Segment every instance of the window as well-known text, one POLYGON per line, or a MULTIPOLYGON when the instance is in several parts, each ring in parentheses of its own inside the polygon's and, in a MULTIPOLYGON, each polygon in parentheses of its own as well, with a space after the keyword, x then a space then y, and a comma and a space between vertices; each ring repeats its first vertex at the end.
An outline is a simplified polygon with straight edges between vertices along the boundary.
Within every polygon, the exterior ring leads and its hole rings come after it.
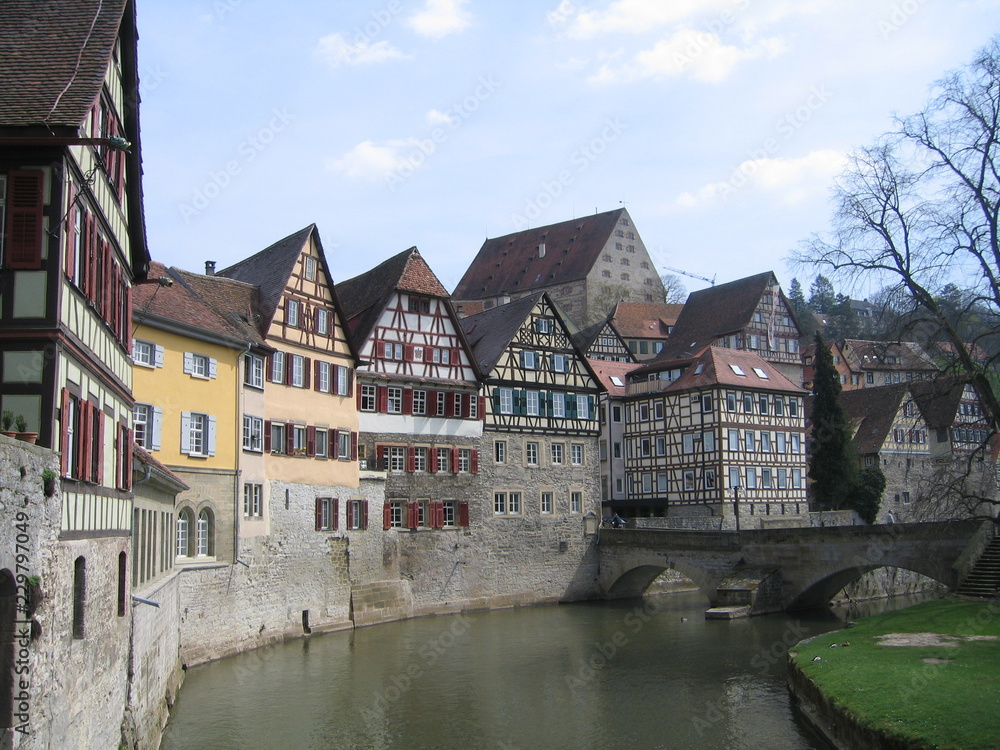
POLYGON ((612 405, 612 421, 615 423, 621 423, 622 419, 622 411, 621 406, 617 405, 612 405))
POLYGON ((350 380, 351 376, 350 369, 345 366, 340 366, 335 366, 335 374, 336 382, 335 384, 336 394, 343 397, 351 395, 351 391, 350 380))
POLYGON ((405 469, 405 448, 401 446, 390 446, 388 449, 388 467, 389 471, 398 472, 403 472, 405 469))
POLYGON ((325 429, 315 429, 315 457, 320 458, 327 458, 329 455, 328 449, 329 441, 329 431, 325 429))
POLYGON ((438 416, 443 416, 445 412, 446 393, 442 391, 437 392, 436 405, 436 409, 435 414, 438 416))
POLYGON ((796 455, 800 453, 800 435, 796 434, 791 434, 790 438, 791 444, 791 448, 790 452, 796 455))
POLYGON ((653 418, 657 420, 662 420, 664 417, 664 405, 662 401, 655 401, 653 404, 653 418))
POLYGON ((767 432, 761 432, 760 437, 760 446, 761 452, 767 453, 771 452, 771 433, 767 432))
POLYGON ((784 399, 780 397, 776 396, 774 400, 774 414, 779 417, 784 416, 784 399))
POLYGON ((271 422, 271 440, 270 445, 271 449, 271 453, 278 454, 284 454, 287 449, 287 426, 283 423, 271 422))
POLYGON ((538 465, 538 443, 533 441, 527 441, 525 448, 525 460, 528 465, 538 465))
POLYGON ((704 394, 701 399, 702 403, 702 412, 708 413, 713 411, 713 403, 711 394, 704 394))
POLYGON ((793 417, 797 417, 799 412, 799 404, 798 399, 794 398, 790 398, 788 402, 788 410, 789 416, 793 417))
POLYGON ((423 447, 415 447, 413 450, 413 472, 427 472, 427 448, 423 447))
POLYGON ((563 373, 568 372, 568 357, 564 354, 552 354, 552 367, 554 372, 563 373))
POLYGON ((716 487, 716 473, 714 469, 705 469, 703 476, 704 489, 709 490, 714 490, 716 487))
MULTIPOLYGON (((351 450, 352 438, 352 433, 348 430, 337 430, 337 457, 341 460, 351 460, 352 448, 351 450)), ((424 462, 426 466, 426 449, 422 449, 424 452, 424 462)))
POLYGON ((744 431, 745 452, 754 452, 756 447, 756 443, 755 438, 754 431, 750 430, 744 431))
POLYGON ((316 362, 316 382, 315 386, 318 391, 325 393, 331 393, 331 364, 327 362, 316 362))
POLYGON ((577 395, 576 400, 577 404, 577 418, 583 420, 590 420, 590 406, 589 397, 585 395, 577 395))
POLYGON ((388 524, 386 524, 388 528, 403 528, 403 511, 405 501, 394 500, 387 503, 388 512, 387 517, 388 524))
POLYGON ((498 492, 494 493, 494 511, 495 515, 520 515, 521 511, 521 492, 498 492))
POLYGON ((584 459, 584 444, 571 444, 571 464, 575 466, 583 465, 584 459))
POLYGON ((578 491, 570 491, 570 512, 573 514, 578 514, 582 513, 582 492, 578 491))
POLYGON ((293 299, 288 299, 286 303, 286 325, 290 327, 298 327, 300 323, 300 301, 293 299))
POLYGON ((206 509, 202 509, 198 515, 196 527, 196 555, 200 557, 209 556, 212 552, 211 546, 212 542, 212 520, 210 512, 206 509))
POLYGON ((80 639, 85 638, 86 583, 86 561, 84 556, 78 556, 74 562, 73 610, 73 638, 80 639))
POLYGON ((463 412, 462 405, 462 393, 452 393, 453 403, 452 414, 456 417, 461 417, 463 412))
POLYGON ((777 487, 780 489, 787 489, 787 469, 777 469, 777 487))
POLYGON ((868 372, 866 373, 865 374, 865 380, 866 384, 874 384, 874 373, 872 372, 868 372))
POLYGON ((539 392, 530 390, 525 392, 526 398, 526 413, 530 416, 539 416, 539 392))
POLYGON ((767 415, 769 412, 769 398, 765 395, 759 395, 759 411, 761 415, 767 415))
POLYGON ((264 358, 257 355, 247 354, 243 356, 244 366, 244 384, 251 387, 258 388, 263 388, 264 382, 264 358))
POLYGON ((243 415, 243 436, 242 444, 243 450, 254 452, 263 452, 263 430, 264 424, 262 418, 247 415, 243 415))
POLYGON ((757 469, 749 466, 746 470, 746 485, 747 489, 757 489, 757 469))
POLYGON ((399 387, 389 387, 387 390, 387 412, 397 414, 402 413, 402 397, 403 389, 399 387))
POLYGON ((317 263, 315 258, 308 256, 305 259, 305 278, 310 281, 315 280, 316 276, 317 263))
POLYGON ((262 503, 263 485, 255 483, 244 483, 243 492, 243 516, 249 518, 258 518, 262 516, 262 503))
POLYGON ((449 472, 449 464, 451 451, 447 448, 436 448, 437 460, 437 472, 441 473, 445 473, 449 472))
POLYGON ((551 410, 551 416, 557 418, 563 418, 566 416, 565 399, 565 394, 561 392, 550 392, 551 410))
POLYGON ((183 370, 185 374, 189 374, 194 377, 206 379, 215 378, 217 373, 217 361, 207 356, 188 352, 184 352, 183 370))
POLYGON ((564 445, 560 443, 554 443, 550 445, 550 453, 551 463, 554 465, 562 465, 564 460, 564 445))
POLYGON ((337 499, 331 498, 315 498, 315 530, 322 531, 335 530, 337 527, 338 504, 337 499))
POLYGON ((743 395, 743 411, 748 414, 753 413, 753 395, 748 393, 743 395))
POLYGON ((739 431, 735 429, 728 429, 728 450, 731 452, 738 452, 740 449, 740 442, 739 431))
POLYGON ((682 436, 682 449, 684 454, 690 454, 694 452, 694 436, 689 433, 682 436))
POLYGON ((150 342, 138 340, 133 340, 132 355, 133 363, 139 365, 149 367, 162 366, 163 362, 163 349, 150 342), (159 365, 156 364, 158 359, 159 365))
POLYGON ((375 411, 377 394, 376 386, 372 385, 361 385, 361 411, 375 411))
POLYGON ((162 409, 148 404, 136 403, 133 409, 133 427, 134 433, 133 438, 135 443, 149 450, 158 450, 160 446, 160 432, 162 421, 162 409))
POLYGON ((541 493, 540 509, 540 513, 548 515, 554 513, 553 493, 547 491, 541 493))
POLYGON ((645 422, 649 420, 649 404, 646 402, 642 402, 638 404, 638 421, 645 422))
POLYGON ((464 448, 458 450, 458 462, 457 473, 471 473, 472 467, 472 450, 464 448))
POLYGON ((686 492, 695 491, 695 472, 692 470, 687 470, 683 472, 683 490, 686 492))
POLYGON ((285 382, 285 358, 286 356, 284 352, 276 352, 272 355, 271 362, 271 369, 270 380, 275 383, 282 384, 285 382))
POLYGON ((391 360, 395 360, 399 361, 403 360, 403 347, 401 343, 387 342, 383 342, 382 350, 384 359, 391 360))
POLYGON ((301 388, 305 387, 305 357, 301 355, 292 355, 291 361, 292 365, 291 378, 291 386, 301 388))
POLYGON ((772 470, 769 468, 763 468, 761 471, 761 487, 764 489, 772 489, 772 470))
POLYGON ((363 530, 368 528, 368 501, 361 499, 352 499, 347 502, 347 528, 351 530, 363 530))
POLYGON ((783 455, 786 451, 786 442, 787 438, 786 433, 782 432, 778 432, 776 435, 776 452, 783 455))
POLYGON ((537 368, 537 354, 533 351, 525 350, 521 352, 521 362, 522 368, 532 370, 537 368))
POLYGON ((792 489, 801 489, 802 485, 802 469, 792 469, 792 489))
POLYGON ((656 456, 661 457, 666 455, 666 440, 664 436, 657 436, 655 444, 655 452, 656 456))
POLYGON ((427 395, 426 391, 420 390, 413 390, 412 414, 417 415, 425 415, 426 411, 427 395))
POLYGON ((497 390, 499 397, 499 410, 500 414, 513 414, 513 393, 512 389, 506 388, 499 388, 497 390))
POLYGON ((189 455, 202 457, 215 455, 215 417, 204 414, 189 412, 182 412, 181 421, 181 452, 189 455))
POLYGON ((740 487, 740 472, 739 468, 735 467, 731 467, 729 470, 729 486, 734 489, 740 487))
POLYGON ((495 463, 500 464, 506 463, 507 447, 506 441, 500 440, 496 440, 494 443, 494 447, 495 463))
POLYGON ((316 332, 321 335, 329 335, 329 310, 322 308, 317 309, 315 318, 316 324, 316 332))
POLYGON ((536 331, 541 334, 548 334, 552 332, 552 320, 547 318, 536 318, 536 331))
POLYGON ((425 298, 421 298, 410 296, 408 300, 408 312, 429 313, 430 305, 430 300, 425 298))
POLYGON ((715 448, 715 432, 707 431, 702 434, 702 450, 707 453, 714 452, 715 448))
POLYGON ((306 426, 302 425, 291 425, 292 450, 292 454, 298 456, 306 456, 308 448, 307 431, 306 426))

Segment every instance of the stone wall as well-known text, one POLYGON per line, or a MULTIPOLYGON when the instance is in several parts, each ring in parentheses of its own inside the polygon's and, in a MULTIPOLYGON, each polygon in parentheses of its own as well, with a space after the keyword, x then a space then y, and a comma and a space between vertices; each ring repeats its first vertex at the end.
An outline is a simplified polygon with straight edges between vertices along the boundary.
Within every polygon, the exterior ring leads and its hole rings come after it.
POLYGON ((132 637, 133 641, 128 707, 123 728, 123 744, 131 750, 140 750, 157 747, 175 697, 183 679, 179 654, 180 644, 180 578, 176 572, 169 576, 134 592, 138 597, 158 603, 159 607, 139 602, 132 604, 132 637))

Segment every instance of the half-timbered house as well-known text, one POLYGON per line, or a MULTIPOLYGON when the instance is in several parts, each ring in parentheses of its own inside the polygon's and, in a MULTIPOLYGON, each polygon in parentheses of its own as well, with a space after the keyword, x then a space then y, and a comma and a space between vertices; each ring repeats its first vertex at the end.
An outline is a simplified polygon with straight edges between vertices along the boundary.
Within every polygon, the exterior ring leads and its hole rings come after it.
POLYGON ((486 495, 493 505, 482 510, 486 517, 556 522, 599 510, 599 478, 598 439, 600 431, 597 408, 601 385, 587 361, 573 345, 568 328, 546 293, 536 294, 461 320, 485 384, 486 405, 482 464, 488 464, 486 495))
POLYGON ((652 361, 658 364, 688 360, 702 353, 710 346, 751 351, 769 362, 796 385, 803 383, 802 363, 799 343, 802 332, 794 314, 772 271, 759 274, 694 292, 690 294, 663 349, 652 361))
POLYGON ((663 283, 628 212, 623 208, 486 240, 453 293, 456 308, 465 316, 544 291, 567 313, 586 327, 603 319, 620 299, 662 303, 665 295, 663 283))
POLYGON ((735 528, 740 518, 743 529, 800 518, 807 512, 805 476, 806 472, 803 400, 805 391, 785 377, 775 365, 750 352, 712 346, 689 360, 643 365, 629 374, 624 434, 628 500, 623 504, 624 515, 709 516, 706 526, 735 528))
POLYGON ((632 354, 640 361, 648 360, 659 354, 673 329, 684 304, 622 301, 617 303, 611 314, 611 321, 626 343, 632 354))
POLYGON ((337 284, 336 293, 346 316, 347 328, 365 365, 357 373, 357 403, 359 411, 360 453, 367 468, 388 471, 382 523, 385 529, 427 529, 469 526, 468 497, 472 480, 478 470, 484 406, 471 356, 446 291, 416 248, 409 248, 363 274, 337 284))
POLYGON ((606 361, 630 363, 636 362, 636 358, 630 350, 628 345, 619 333, 609 315, 607 318, 583 329, 574 332, 572 337, 575 345, 588 359, 606 361))
POLYGON ((624 441, 627 386, 627 374, 638 367, 637 363, 599 360, 590 359, 590 364, 601 383, 604 391, 599 400, 599 419, 601 426, 599 453, 601 480, 601 498, 605 505, 604 518, 614 514, 614 504, 608 501, 627 501, 624 441))

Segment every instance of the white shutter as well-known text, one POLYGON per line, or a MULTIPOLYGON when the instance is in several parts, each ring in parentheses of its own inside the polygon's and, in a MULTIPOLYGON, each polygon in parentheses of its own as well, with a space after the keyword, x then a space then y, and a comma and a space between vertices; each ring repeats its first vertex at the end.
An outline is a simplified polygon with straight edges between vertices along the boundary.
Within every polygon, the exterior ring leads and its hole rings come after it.
POLYGON ((215 456, 216 442, 216 417, 212 416, 208 416, 208 456, 215 456))
POLYGON ((191 450, 191 412, 181 412, 181 452, 185 454, 189 454, 191 450))
POLYGON ((217 376, 217 360, 213 358, 209 358, 209 377, 214 380, 217 376))
POLYGON ((193 353, 189 352, 185 352, 183 362, 183 372, 186 374, 190 374, 193 372, 194 364, 194 357, 193 353))
POLYGON ((155 367, 160 368, 164 367, 164 347, 160 345, 156 345, 154 355, 155 359, 154 361, 155 367))
POLYGON ((153 406, 152 409, 152 423, 150 426, 150 450, 160 450, 162 441, 162 407, 153 406))
POLYGON ((134 358, 136 349, 136 339, 132 337, 131 341, 131 345, 130 356, 134 358))

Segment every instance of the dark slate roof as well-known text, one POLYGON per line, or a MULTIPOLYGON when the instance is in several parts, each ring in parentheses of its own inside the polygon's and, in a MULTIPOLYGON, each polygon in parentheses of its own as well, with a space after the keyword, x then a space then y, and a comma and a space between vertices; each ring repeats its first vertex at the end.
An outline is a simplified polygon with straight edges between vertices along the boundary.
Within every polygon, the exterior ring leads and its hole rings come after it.
POLYGON ((933 372, 939 369, 930 356, 919 343, 910 341, 888 342, 852 339, 844 339, 841 343, 841 348, 846 358, 852 360, 853 369, 864 370, 918 371, 933 372), (887 361, 888 357, 895 357, 899 360, 893 364, 887 361))
POLYGON ((534 306, 544 294, 538 293, 490 309, 478 314, 461 319, 461 327, 471 348, 476 365, 484 376, 490 373, 534 306))
POLYGON ((886 386, 842 391, 838 399, 846 415, 856 427, 853 442, 858 455, 868 455, 878 453, 884 444, 895 419, 908 393, 908 383, 886 386))
POLYGON ((517 294, 585 278, 590 272, 612 234, 625 209, 616 210, 515 233, 492 239, 487 239, 453 293, 456 300, 473 300, 499 296, 506 293, 517 294), (545 255, 539 259, 539 247, 545 244, 545 255))
POLYGON ((574 332, 571 337, 575 346, 583 352, 587 352, 605 326, 610 324, 610 316, 597 322, 592 325, 574 332))
POLYGON ((370 335, 381 313, 396 290, 440 298, 448 298, 447 292, 415 247, 411 247, 362 274, 337 284, 334 289, 347 318, 347 324, 358 350, 370 335))
POLYGON ((126 0, 3 0, 0 4, 0 126, 63 125, 76 128, 81 125, 100 91, 126 6, 126 0))
POLYGON ((928 426, 933 429, 945 428, 950 427, 954 424, 966 383, 963 379, 955 377, 940 377, 932 379, 916 381, 909 384, 912 393, 928 426))
POLYGON ((662 351, 651 362, 657 362, 688 358, 703 350, 719 337, 742 330, 749 324, 764 292, 775 278, 772 271, 759 274, 694 292, 690 294, 662 351))
MULTIPOLYGON (((310 225, 278 241, 254 255, 218 272, 216 275, 234 279, 258 286, 260 290, 260 310, 262 317, 260 329, 264 333, 269 327, 295 265, 309 237, 316 229, 315 223, 310 225)), ((324 257, 324 271, 327 270, 324 257)))

